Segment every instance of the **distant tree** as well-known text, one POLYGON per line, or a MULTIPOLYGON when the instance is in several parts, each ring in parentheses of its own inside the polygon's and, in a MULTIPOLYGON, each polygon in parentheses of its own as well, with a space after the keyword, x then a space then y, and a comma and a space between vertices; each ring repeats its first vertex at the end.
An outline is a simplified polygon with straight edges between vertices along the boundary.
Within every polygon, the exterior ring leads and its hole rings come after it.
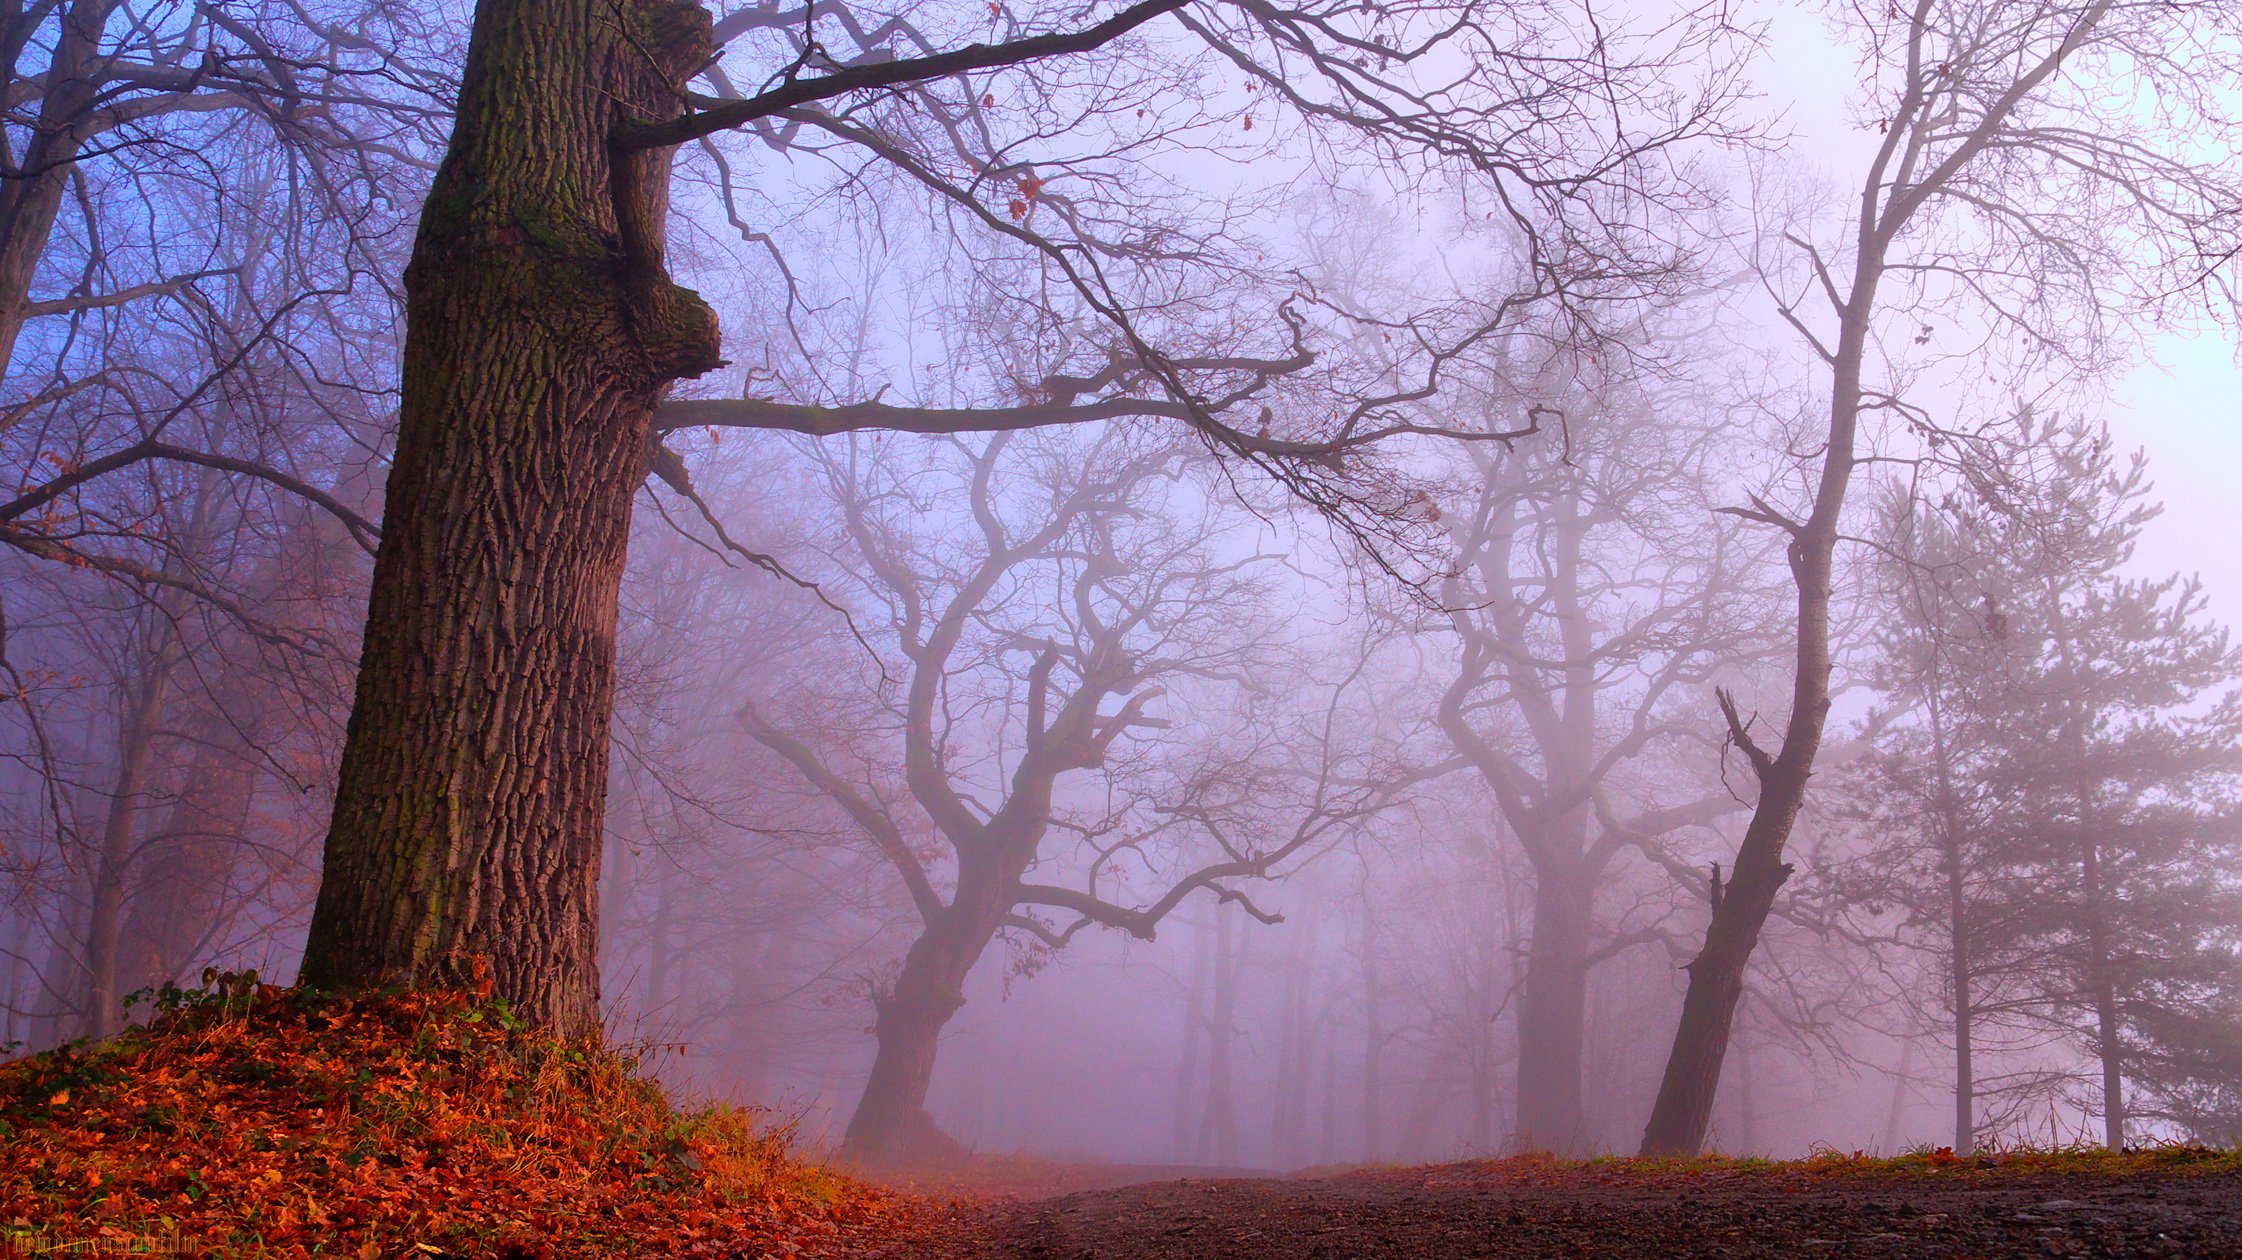
POLYGON ((845 1141, 850 1154, 879 1161, 927 1157, 951 1145, 924 1110, 941 1032, 964 1001, 965 979, 1000 935, 1056 950, 1087 926, 1109 927, 1148 941, 1185 900, 1202 896, 1274 922, 1249 891, 1333 843, 1377 808, 1388 778, 1336 731, 1347 678, 1301 678, 1269 619, 1268 555, 1225 556, 1208 539, 1207 519, 1187 504, 1212 489, 1192 474, 1204 462, 1191 444, 1110 430, 1098 435, 1028 435, 875 450, 863 438, 825 458, 843 538, 832 595, 875 608, 881 672, 856 689, 807 684, 741 710, 742 724, 846 817, 907 890, 921 928, 896 973, 875 992, 877 1056, 845 1141))
MULTIPOLYGON (((283 961, 293 950, 273 947, 297 928, 286 891, 305 882, 297 831, 324 802, 325 737, 339 730, 355 600, 377 529, 359 513, 380 469, 353 441, 381 431, 372 396, 353 379, 370 344, 343 348, 357 304, 336 296, 323 327, 306 315, 300 270, 266 260, 293 247, 275 223, 293 204, 267 187, 232 190, 217 210, 169 243, 200 235, 210 261, 229 261, 222 293, 130 301, 84 313, 80 330, 95 347, 91 361, 73 350, 45 364, 59 393, 28 400, 21 425, 0 433, 0 446, 38 474, 0 508, 0 613, 10 697, 0 707, 10 829, 26 866, 6 900, 45 937, 46 1013, 74 1035, 113 1032, 126 995, 223 954, 283 961), (286 787, 281 804, 256 812, 263 786, 286 787)), ((19 354, 69 343, 27 334, 19 354)))
POLYGON ((61 564, 149 597, 166 588, 194 597, 268 635, 229 590, 166 551, 164 536, 114 527, 117 519, 159 512, 164 466, 207 466, 328 509, 371 549, 375 533, 346 482, 387 438, 396 313, 386 281, 402 263, 399 223, 422 191, 452 86, 442 68, 451 32, 409 10, 351 0, 263 1, 183 9, 164 0, 77 0, 21 6, 0 17, 0 76, 10 107, 0 122, 0 457, 20 485, 0 506, 0 555, 61 564), (254 407, 293 386, 289 406, 254 407))
POLYGON ((2127 1141, 2129 1117, 2166 1120, 2197 1133, 2219 1133, 2242 1077, 2242 879, 2242 654, 2207 620, 2199 582, 2126 577, 2141 531, 2155 515, 2141 458, 2119 459, 2104 426, 2074 420, 2034 422, 2027 411, 2003 469, 1977 472, 1934 504, 1906 495, 1887 514, 1888 586, 1897 597, 1876 678, 1906 715, 1883 729, 1857 788, 1878 842, 1852 880, 1855 896, 1896 902, 1944 963, 1957 1057, 1956 1148, 1967 1149, 1986 1125, 1972 1107, 1986 1083, 1972 1041, 1985 1024, 2055 1033, 2097 1063, 2099 1088, 2075 1100, 2099 1110, 2112 1149, 2127 1141))
POLYGON ((1968 586, 1963 574, 1985 568, 1967 532, 1902 489, 1887 506, 1878 534, 1891 559, 1878 567, 1875 599, 1892 610, 1876 635, 1876 655, 1865 675, 1889 706, 1871 719, 1872 748, 1833 773, 1836 815, 1866 828, 1873 843, 1831 875, 1831 883, 1841 897, 1874 917, 1895 906, 1903 912, 1903 929, 1927 934, 1941 966, 1943 1017, 1955 1054, 1953 1150, 1973 1150, 1978 1129, 1975 1112, 1979 1050, 1988 1005, 1984 978, 1999 969, 1986 958, 1995 945, 1972 910, 1971 844, 1992 803, 1968 792, 1959 775, 1988 732, 1965 719, 1966 694, 1983 679, 1967 660, 1975 640, 1990 632, 1983 606, 1972 607, 1954 597, 1968 586))
MULTIPOLYGON (((0 75, 7 87, 5 182, 0 184, 0 375, 28 376, 49 391, 105 387, 55 372, 54 337, 27 363, 17 360, 18 342, 33 320, 99 330, 102 313, 133 304, 185 303, 229 288, 245 262, 212 256, 197 231, 137 231, 103 213, 102 201, 142 199, 156 221, 233 200, 229 184, 256 184, 259 164, 280 153, 294 177, 284 195, 306 222, 331 219, 373 229, 380 214, 371 200, 393 187, 441 119, 451 86, 439 67, 446 30, 420 24, 417 11, 347 0, 264 1, 185 10, 159 0, 70 0, 17 6, 0 18, 0 75), (42 280, 56 288, 45 296, 34 294, 42 280)), ((35 413, 13 397, 0 432, 35 413)), ((345 265, 367 263, 358 249, 379 234, 342 246, 345 265)), ((265 265, 312 264, 281 249, 265 265)))
POLYGON ((1763 645, 1756 597, 1743 586, 1753 543, 1705 507, 1724 438, 1720 425, 1703 420, 1682 388, 1604 377, 1578 358, 1559 354, 1524 381, 1494 390, 1518 389, 1562 419, 1562 429, 1502 451, 1473 447, 1463 491, 1437 506, 1454 548, 1454 573, 1440 589, 1447 629, 1458 643, 1455 670, 1437 701, 1437 724, 1502 815, 1492 832, 1516 847, 1531 867, 1533 900, 1518 1013, 1516 1142, 1527 1149, 1579 1152, 1590 1142, 1582 1090, 1585 1025, 1593 969, 1624 951, 1663 939, 1643 925, 1621 925, 1607 898, 1624 856, 1741 808, 1720 783, 1673 775, 1674 756, 1700 734, 1676 702, 1763 645))
MULTIPOLYGON (((750 1097, 774 1097, 768 1076, 795 1055, 815 1061, 843 1058, 857 1045, 863 1022, 838 960, 867 956, 893 940, 910 903, 882 886, 884 867, 829 810, 786 806, 788 776, 742 732, 734 714, 748 698, 767 695, 788 671, 813 679, 853 671, 862 648, 832 632, 833 610, 737 556, 728 570, 664 518, 649 512, 638 521, 622 593, 615 757, 601 885, 601 974, 609 978, 602 1006, 610 1027, 628 1026, 665 1044, 691 1043, 690 1059, 658 1062, 706 1081, 705 1047, 716 1046, 735 1089, 750 1097)), ((809 530, 821 495, 796 461, 784 458, 784 438, 745 442, 734 460, 704 462, 696 483, 734 508, 726 527, 795 540, 809 530)))

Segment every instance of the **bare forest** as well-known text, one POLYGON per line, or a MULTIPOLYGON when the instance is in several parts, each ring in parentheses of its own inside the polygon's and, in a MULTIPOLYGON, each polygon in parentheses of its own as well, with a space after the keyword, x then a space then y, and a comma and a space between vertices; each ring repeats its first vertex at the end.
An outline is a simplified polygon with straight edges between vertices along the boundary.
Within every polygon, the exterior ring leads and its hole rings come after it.
MULTIPOLYGON (((364 1255, 704 1254, 675 1205, 757 1143, 757 1193, 870 1255, 1638 1255, 1535 1232, 1572 1191, 1535 1181, 1498 1211, 1350 1185, 1345 1213, 1416 1241, 1291 1250, 1252 1231, 1097 1251, 1238 1211, 1137 1195, 1039 1217, 1041 1195, 1088 1187, 1437 1163, 1736 1157, 1929 1161, 2230 1156, 2242 1143, 2242 669, 2234 261, 2242 247, 2242 10, 2226 0, 1935 0, 1787 7, 1732 0, 708 0, 19 0, 0 16, 0 1054, 0 1141, 30 1173, 0 1175, 0 1249, 157 1218, 244 1256, 323 1234, 364 1255), (269 1140, 130 1173, 123 1153, 200 1131, 136 1090, 278 1010, 297 1047, 224 1088, 267 1085, 410 1007, 465 1057, 426 1081, 590 1079, 704 1128, 650 1121, 643 1167, 606 1175, 624 1120, 554 1158, 657 1203, 636 1242, 561 1243, 606 1209, 555 1188, 492 1235, 442 1232, 455 1207, 348 1211, 316 1180, 269 1140), (126 1097, 100 1160, 41 1128, 126 1097), (989 1217, 911 1196, 998 1183, 989 1217)), ((443 1187, 476 1124, 413 1103, 333 1165, 443 1187)), ((2242 1239, 2157 1225, 2172 1251, 2133 1251, 2114 1207, 2067 1254, 2223 1254, 2242 1239)), ((372 1070, 306 1091, 326 1117, 383 1115, 372 1070)), ((1803 1196, 1798 1238, 1862 1228, 1843 1187, 1803 1196)), ((1636 1190, 1604 1188, 1581 1229, 1635 1231, 1636 1190)), ((2171 1193, 2232 1219, 2235 1167, 2171 1193)), ((1956 1235, 1888 1255, 2010 1254, 2006 1237, 1956 1235)), ((1638 1254, 1752 1254, 1734 1228, 1638 1254)))

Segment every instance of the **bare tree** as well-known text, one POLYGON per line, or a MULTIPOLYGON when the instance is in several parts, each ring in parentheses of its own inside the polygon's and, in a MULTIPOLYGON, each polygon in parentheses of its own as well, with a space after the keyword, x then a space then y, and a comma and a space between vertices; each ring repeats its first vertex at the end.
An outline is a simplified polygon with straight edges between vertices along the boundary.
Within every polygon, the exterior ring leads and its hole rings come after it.
POLYGON ((246 815, 265 784, 319 806, 321 710, 334 702, 332 668, 351 654, 350 595, 360 578, 330 545, 370 553, 377 531, 366 510, 387 428, 390 238, 417 191, 450 87, 437 66, 447 32, 376 5, 274 2, 210 7, 88 0, 23 7, 0 21, 7 103, 0 126, 0 458, 17 475, 0 507, 0 585, 7 587, 5 755, 24 771, 26 874, 11 907, 49 937, 49 1008, 72 1033, 113 1029, 124 994, 228 947, 286 961, 286 886, 303 881, 287 807, 246 815), (131 665, 101 689, 114 704, 90 725, 94 697, 49 682, 84 674, 86 643, 132 643, 131 665))
POLYGON ((386 424, 349 413, 387 410, 378 396, 392 386, 389 293, 401 203, 417 197, 450 85, 439 71, 446 36, 376 6, 274 2, 191 9, 125 0, 32 5, 0 21, 8 106, 0 123, 0 372, 0 455, 25 472, 20 492, 0 506, 0 542, 15 558, 59 561, 137 590, 177 589, 239 614, 238 604, 162 557, 161 539, 90 530, 72 508, 90 498, 109 509, 158 484, 150 464, 186 464, 257 479, 333 512, 371 549, 375 530, 329 469, 365 462, 336 455, 334 442, 384 446, 386 424), (223 443, 196 419, 242 391, 246 372, 294 372, 303 414, 235 424, 223 443))
POLYGON ((1844 27, 1860 36, 1873 93, 1863 110, 1879 131, 1853 203, 1830 235, 1796 219, 1767 229, 1757 263, 1770 299, 1827 376, 1827 411, 1794 439, 1795 466, 1739 514, 1780 531, 1797 595, 1795 670, 1780 738, 1770 743, 1732 698, 1721 699, 1731 738, 1756 777, 1759 799, 1690 979, 1667 1070, 1641 1147, 1647 1154, 1696 1150, 1703 1142, 1745 968, 1790 867, 1784 853, 1821 744, 1831 691, 1831 595, 1850 482, 1883 437, 1903 457, 1910 435, 1939 435, 1927 393, 1943 369, 2027 378, 2101 369, 2118 360, 2131 322, 2203 278, 2203 268, 2223 255, 2220 234, 2240 193, 2231 158, 2194 148, 2233 135, 2216 84, 2230 80, 2238 55, 2220 33, 2234 15, 2224 4, 2043 3, 2039 0, 1918 0, 1906 7, 1848 12, 1844 27), (2161 108, 2152 116, 2132 107, 2143 84, 2152 84, 2161 108))
POLYGON ((1584 1150, 1589 1140, 1582 1096, 1585 1021, 1592 968, 1631 947, 1660 939, 1650 927, 1621 930, 1597 905, 1615 861, 1673 831, 1704 824, 1739 807, 1718 782, 1691 784, 1686 758, 1677 777, 1672 754, 1686 750, 1694 726, 1675 708, 1678 697, 1757 648, 1754 596, 1740 577, 1754 557, 1704 505, 1727 436, 1678 390, 1597 377, 1591 365, 1561 353, 1521 387, 1563 420, 1563 429, 1506 452, 1471 447, 1471 482, 1460 503, 1439 506, 1456 550, 1453 576, 1441 588, 1448 626, 1460 645, 1454 673, 1437 702, 1437 721, 1453 748, 1493 798, 1510 838, 1531 865, 1534 898, 1518 1017, 1516 1142, 1525 1149, 1584 1150))
POLYGON ((1224 557, 1199 537, 1207 522, 1185 504, 1213 487, 1192 483, 1193 447, 1112 430, 1094 439, 993 437, 978 445, 947 439, 929 461, 859 441, 827 458, 848 547, 836 559, 890 627, 898 697, 812 700, 827 713, 824 733, 751 704, 740 713, 747 730, 848 816, 908 890, 922 927, 892 981, 876 994, 878 1053, 845 1145, 858 1158, 893 1160, 938 1154, 949 1145, 923 1110, 941 1030, 963 1002, 965 977, 1001 932, 1059 949, 1085 926, 1111 927, 1147 941, 1185 899, 1200 893, 1272 922, 1242 885, 1280 874, 1336 839, 1376 806, 1375 772, 1329 731, 1346 679, 1332 680, 1328 702, 1303 711, 1269 693, 1260 679, 1281 662, 1265 635, 1268 556, 1224 557), (1079 883, 1029 878, 1033 868, 1077 871, 1079 883), (937 525, 965 525, 962 539, 924 533, 930 509, 937 525), (948 522, 935 504, 953 494, 967 520, 948 522))

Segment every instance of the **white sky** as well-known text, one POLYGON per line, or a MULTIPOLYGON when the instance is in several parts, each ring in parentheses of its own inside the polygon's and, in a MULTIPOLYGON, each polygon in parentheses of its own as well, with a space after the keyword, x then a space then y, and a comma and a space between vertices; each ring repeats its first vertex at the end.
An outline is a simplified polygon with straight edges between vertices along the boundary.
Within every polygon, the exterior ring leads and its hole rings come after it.
POLYGON ((2242 388, 2231 335, 2215 332, 2190 338, 2160 337, 2154 354, 2162 362, 2134 369, 2117 388, 2109 419, 2121 441, 2147 450, 2150 472, 2167 510, 2145 537, 2137 567, 2146 572, 2194 571, 2202 574, 2213 612, 2229 625, 2242 625, 2242 549, 2236 537, 2242 526, 2242 388))

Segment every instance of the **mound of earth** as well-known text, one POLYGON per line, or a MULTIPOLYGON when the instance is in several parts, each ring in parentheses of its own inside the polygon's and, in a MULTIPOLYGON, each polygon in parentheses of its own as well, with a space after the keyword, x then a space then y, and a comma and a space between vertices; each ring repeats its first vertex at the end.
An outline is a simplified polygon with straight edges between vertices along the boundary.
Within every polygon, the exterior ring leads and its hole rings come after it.
POLYGON ((165 1254, 238 1258, 323 1256, 547 1260, 580 1257, 797 1255, 903 1229, 919 1202, 794 1159, 784 1129, 736 1108, 676 1108, 629 1056, 591 1043, 565 1044, 522 1028, 501 1005, 469 995, 407 994, 332 1000, 225 975, 200 992, 170 994, 168 1015, 102 1044, 70 1046, 0 1065, 0 1255, 165 1254))

